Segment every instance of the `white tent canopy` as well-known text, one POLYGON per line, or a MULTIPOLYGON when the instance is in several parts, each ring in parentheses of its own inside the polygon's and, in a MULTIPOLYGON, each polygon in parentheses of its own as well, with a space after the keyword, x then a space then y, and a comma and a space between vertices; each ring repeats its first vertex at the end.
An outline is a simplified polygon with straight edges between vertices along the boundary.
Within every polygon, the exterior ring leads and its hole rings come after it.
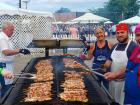
POLYGON ((135 16, 133 17, 132 17, 128 19, 118 22, 121 23, 125 23, 132 24, 136 24, 140 23, 140 17, 139 16, 135 16))
POLYGON ((106 21, 106 22, 103 23, 105 24, 112 24, 114 22, 110 21, 106 21))
POLYGON ((50 12, 46 12, 36 11, 21 9, 17 8, 4 3, 0 3, 0 15, 6 15, 4 14, 11 15, 26 15, 39 16, 49 17, 53 17, 53 14, 50 12))
POLYGON ((91 13, 87 13, 75 19, 71 20, 72 22, 75 21, 79 23, 81 22, 88 23, 92 23, 96 22, 94 23, 101 22, 108 21, 109 19, 102 17, 91 13))
POLYGON ((68 21, 63 24, 76 24, 77 22, 68 21))
POLYGON ((58 22, 52 22, 52 24, 65 24, 61 21, 56 21, 58 22))

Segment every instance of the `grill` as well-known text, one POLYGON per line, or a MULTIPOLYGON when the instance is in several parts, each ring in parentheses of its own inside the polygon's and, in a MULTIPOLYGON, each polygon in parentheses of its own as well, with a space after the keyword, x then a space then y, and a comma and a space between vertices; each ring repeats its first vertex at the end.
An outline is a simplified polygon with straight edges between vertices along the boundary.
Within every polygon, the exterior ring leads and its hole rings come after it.
POLYGON ((83 44, 82 40, 78 39, 44 39, 42 40, 33 40, 32 44, 31 42, 29 46, 30 47, 34 47, 43 48, 41 47, 46 48, 63 48, 68 47, 79 48, 83 48, 84 46, 84 42, 83 44))
POLYGON ((63 71, 67 71, 65 70, 71 71, 75 71, 80 72, 78 71, 83 71, 82 69, 66 68, 64 66, 63 62, 63 58, 72 58, 76 60, 82 64, 86 66, 81 60, 76 57, 72 57, 56 56, 51 56, 53 57, 41 58, 36 58, 32 59, 26 67, 23 72, 35 73, 35 69, 34 67, 36 63, 40 60, 48 59, 52 59, 53 61, 52 66, 53 64, 54 70, 54 77, 53 82, 52 93, 53 95, 52 100, 48 101, 38 102, 24 102, 23 100, 24 96, 25 98, 24 89, 28 89, 27 88, 30 84, 34 82, 35 81, 22 79, 17 79, 10 90, 9 90, 5 96, 2 100, 2 104, 5 105, 117 105, 108 95, 102 87, 98 82, 96 79, 96 76, 92 75, 86 75, 84 76, 84 80, 86 88, 88 91, 88 99, 89 101, 84 103, 82 102, 76 102, 65 101, 60 99, 59 94, 63 91, 62 87, 60 87, 61 84, 64 79, 64 75, 63 71))

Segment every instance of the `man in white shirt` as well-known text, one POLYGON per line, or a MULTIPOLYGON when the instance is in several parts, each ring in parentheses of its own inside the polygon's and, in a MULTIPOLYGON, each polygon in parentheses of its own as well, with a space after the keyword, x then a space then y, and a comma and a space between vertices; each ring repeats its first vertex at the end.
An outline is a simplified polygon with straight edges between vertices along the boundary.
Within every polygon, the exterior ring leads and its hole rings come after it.
MULTIPOLYGON (((8 22, 3 22, 2 29, 2 31, 0 33, 0 62, 6 63, 6 67, 4 69, 8 70, 9 72, 13 73, 13 63, 14 55, 21 53, 24 54, 30 54, 30 51, 26 49, 13 49, 13 47, 12 43, 9 39, 12 35, 14 31, 14 25, 12 23, 8 22)), ((11 85, 13 81, 13 78, 11 79, 4 78, 5 79, 0 79, 1 81, 0 80, 2 87, 1 92, 1 96, 3 96, 7 90, 8 90, 11 85), (4 80, 6 81, 3 81, 4 80)), ((4 77, 0 77, 2 78, 4 77)))

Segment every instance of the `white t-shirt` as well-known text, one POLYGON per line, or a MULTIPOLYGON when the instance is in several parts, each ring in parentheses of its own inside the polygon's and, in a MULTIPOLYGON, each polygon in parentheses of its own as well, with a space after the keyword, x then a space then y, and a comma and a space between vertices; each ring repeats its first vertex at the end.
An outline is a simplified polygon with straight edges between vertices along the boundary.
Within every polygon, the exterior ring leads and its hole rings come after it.
MULTIPOLYGON (((2 54, 2 50, 3 51, 7 49, 13 49, 13 46, 7 35, 3 32, 0 32, 0 62, 6 63, 6 68, 5 69, 11 72, 13 72, 13 63, 14 55, 10 56, 5 56, 7 55, 2 54)), ((13 79, 5 79, 5 84, 11 84, 13 81, 13 79)))

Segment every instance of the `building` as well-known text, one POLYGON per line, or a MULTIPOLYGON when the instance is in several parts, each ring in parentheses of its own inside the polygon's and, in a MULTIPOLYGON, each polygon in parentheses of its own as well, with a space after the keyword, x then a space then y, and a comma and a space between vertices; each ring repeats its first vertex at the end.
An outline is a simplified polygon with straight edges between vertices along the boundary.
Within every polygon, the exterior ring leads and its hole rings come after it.
POLYGON ((54 13, 54 16, 56 21, 60 21, 65 22, 76 18, 83 15, 84 14, 86 13, 84 12, 70 12, 68 13, 54 13))

